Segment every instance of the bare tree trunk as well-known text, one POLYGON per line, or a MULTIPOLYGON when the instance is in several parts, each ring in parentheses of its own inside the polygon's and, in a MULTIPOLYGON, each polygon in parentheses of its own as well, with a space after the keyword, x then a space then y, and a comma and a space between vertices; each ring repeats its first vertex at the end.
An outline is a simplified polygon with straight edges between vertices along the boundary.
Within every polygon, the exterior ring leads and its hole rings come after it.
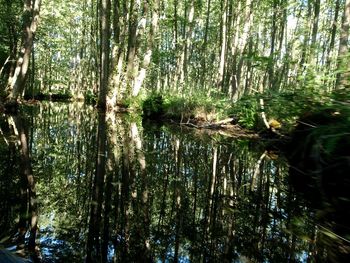
POLYGON ((138 18, 139 0, 136 0, 135 4, 135 0, 131 0, 130 3, 129 10, 129 14, 130 18, 129 21, 129 28, 127 58, 127 78, 128 84, 132 85, 135 76, 134 75, 135 60, 137 47, 137 28, 138 18))
POLYGON ((329 46, 327 52, 327 59, 326 64, 328 68, 329 68, 331 61, 331 53, 334 48, 335 43, 335 39, 337 31, 337 23, 339 15, 340 7, 340 0, 336 0, 335 8, 334 13, 334 17, 332 22, 331 37, 329 46))
POLYGON ((267 67, 268 79, 269 77, 268 85, 265 83, 266 77, 264 77, 264 80, 263 87, 269 86, 271 89, 274 83, 274 69, 275 49, 276 42, 277 26, 277 20, 279 8, 278 7, 278 0, 274 0, 273 3, 273 16, 272 20, 271 37, 270 52, 269 59, 267 67))
POLYGON ((17 60, 16 68, 13 76, 10 82, 7 90, 8 94, 8 98, 11 100, 15 100, 22 95, 27 77, 28 69, 29 68, 30 56, 32 51, 35 33, 37 28, 41 3, 41 0, 25 0, 24 5, 23 24, 23 28, 22 43, 19 56, 17 60))
MULTIPOLYGON (((232 93, 231 97, 234 101, 238 99, 242 93, 241 86, 241 78, 243 63, 243 54, 245 49, 246 49, 249 38, 251 28, 253 20, 253 0, 247 0, 244 7, 244 17, 242 22, 239 17, 239 23, 244 23, 242 32, 241 36, 237 35, 235 38, 234 45, 231 49, 232 54, 235 63, 233 72, 232 74, 233 76, 231 80, 232 89, 232 93)), ((240 14, 237 15, 240 16, 240 14)))
POLYGON ((316 66, 317 66, 318 61, 317 60, 317 49, 316 51, 317 43, 317 37, 319 24, 320 6, 320 0, 316 0, 314 4, 314 13, 312 29, 311 40, 311 55, 310 53, 311 58, 310 58, 312 62, 310 63, 316 66))
POLYGON ((227 35, 227 0, 223 0, 222 3, 222 9, 221 28, 221 43, 220 60, 218 72, 217 85, 218 87, 223 86, 224 82, 224 74, 226 55, 227 35))
POLYGON ((152 54, 154 43, 154 39, 158 31, 158 25, 159 13, 158 15, 159 9, 159 0, 154 0, 154 2, 151 2, 152 16, 151 26, 147 43, 147 50, 144 56, 141 68, 135 81, 132 93, 133 96, 137 96, 139 94, 140 90, 145 78, 146 78, 147 70, 151 61, 152 54))
POLYGON ((110 13, 111 5, 110 0, 101 0, 101 11, 99 12, 100 16, 100 23, 101 45, 100 58, 101 62, 100 69, 100 88, 97 106, 102 109, 106 109, 106 100, 108 91, 109 69, 110 34, 110 13))
POLYGON ((192 0, 190 4, 190 6, 188 16, 188 24, 187 31, 185 35, 185 44, 183 58, 183 74, 182 81, 187 81, 188 73, 188 66, 189 56, 191 45, 192 34, 194 26, 195 14, 195 2, 196 1, 192 0))
POLYGON ((338 56, 338 61, 337 70, 341 72, 337 76, 336 90, 337 89, 345 88, 349 87, 350 70, 349 67, 350 66, 348 61, 349 57, 349 53, 348 55, 349 49, 348 44, 350 24, 350 0, 346 0, 344 10, 344 14, 343 14, 339 45, 338 56))
POLYGON ((312 32, 311 45, 314 46, 315 46, 317 38, 318 28, 319 21, 320 7, 320 0, 316 0, 314 4, 314 12, 313 23, 312 32))
POLYGON ((127 29, 128 21, 126 2, 124 0, 122 3, 118 0, 113 0, 113 22, 112 20, 113 27, 113 45, 112 54, 110 84, 110 89, 108 105, 113 107, 117 104, 118 98, 122 97, 123 90, 121 90, 122 85, 120 84, 122 77, 123 72, 124 56, 126 44, 126 34, 127 29))

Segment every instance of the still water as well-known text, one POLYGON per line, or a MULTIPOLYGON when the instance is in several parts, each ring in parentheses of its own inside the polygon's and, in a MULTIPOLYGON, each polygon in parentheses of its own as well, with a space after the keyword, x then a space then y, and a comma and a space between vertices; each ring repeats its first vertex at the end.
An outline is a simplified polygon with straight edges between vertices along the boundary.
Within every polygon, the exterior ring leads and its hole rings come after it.
POLYGON ((333 211, 321 210, 312 206, 288 184, 288 164, 283 156, 266 151, 257 140, 235 139, 207 135, 177 126, 144 124, 139 117, 128 115, 104 115, 89 107, 76 104, 43 103, 35 106, 24 106, 18 116, 1 115, 0 123, 0 248, 11 250, 34 262, 330 262, 342 262, 349 253, 348 233, 337 233, 334 228, 337 223, 323 218, 333 211))

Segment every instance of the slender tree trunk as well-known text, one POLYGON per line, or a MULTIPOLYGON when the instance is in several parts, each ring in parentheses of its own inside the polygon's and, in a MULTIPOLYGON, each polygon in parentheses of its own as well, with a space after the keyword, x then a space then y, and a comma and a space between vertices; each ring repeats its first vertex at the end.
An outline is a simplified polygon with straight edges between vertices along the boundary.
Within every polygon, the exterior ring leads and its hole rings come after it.
POLYGON ((24 4, 23 25, 23 29, 22 42, 20 50, 15 71, 8 88, 8 99, 15 100, 22 95, 27 77, 31 52, 33 47, 34 38, 37 28, 41 3, 41 0, 25 0, 24 4))
POLYGON ((202 48, 202 55, 203 53, 202 60, 201 84, 205 89, 206 81, 206 77, 207 71, 206 67, 207 67, 206 62, 207 58, 206 54, 208 43, 208 36, 209 24, 211 5, 211 0, 208 0, 207 7, 206 15, 206 19, 204 33, 204 40, 202 48))
POLYGON ((138 1, 140 0, 136 0, 135 4, 135 0, 131 0, 130 3, 129 9, 129 13, 128 15, 130 16, 129 23, 128 41, 127 60, 127 73, 128 85, 132 85, 135 76, 134 75, 135 62, 137 46, 137 34, 138 12, 139 5, 138 1))
POLYGON ((314 4, 314 15, 313 19, 312 34, 311 43, 312 47, 314 47, 316 43, 318 30, 319 19, 320 9, 320 0, 316 0, 314 4))
POLYGON ((194 26, 195 16, 195 11, 196 13, 195 6, 195 2, 196 1, 192 0, 190 4, 190 6, 188 16, 188 22, 187 31, 185 35, 185 43, 183 59, 183 81, 187 81, 188 76, 188 72, 189 54, 190 54, 192 34, 194 26))
MULTIPOLYGON (((241 86, 241 76, 243 69, 243 54, 247 47, 248 39, 249 41, 250 32, 253 20, 253 6, 254 2, 251 0, 247 0, 245 4, 243 20, 238 22, 243 24, 243 30, 241 36, 237 35, 235 38, 235 44, 233 48, 231 48, 235 63, 233 73, 233 77, 231 80, 231 85, 233 85, 232 92, 232 100, 237 100, 242 93, 241 86)), ((240 14, 237 15, 240 16, 240 14)))
POLYGON ((159 0, 153 0, 153 3, 151 0, 152 18, 151 25, 149 33, 149 37, 147 41, 147 50, 144 56, 140 71, 139 72, 135 82, 134 85, 132 93, 133 96, 137 96, 139 94, 140 90, 145 78, 146 78, 147 70, 151 61, 154 43, 154 39, 158 31, 158 25, 159 13, 158 15, 159 9, 159 0))
POLYGON ((337 77, 336 89, 346 88, 349 87, 350 70, 349 59, 349 49, 348 44, 350 25, 350 0, 346 0, 345 2, 343 18, 342 19, 342 24, 341 28, 339 45, 338 56, 338 61, 337 70, 340 72, 337 77))
POLYGON ((227 0, 223 0, 222 3, 222 8, 221 27, 221 43, 220 60, 218 72, 217 86, 222 88, 224 83, 224 73, 226 57, 227 36, 227 0))
POLYGON ((101 11, 99 12, 100 16, 100 23, 101 28, 100 29, 101 41, 100 62, 101 60, 100 69, 100 89, 97 106, 100 108, 105 109, 106 107, 106 100, 108 91, 109 69, 110 37, 110 13, 111 5, 110 0, 101 0, 101 11))
POLYGON ((327 60, 326 64, 328 68, 329 68, 331 61, 331 52, 332 52, 334 48, 336 35, 337 31, 337 26, 339 14, 340 8, 340 0, 336 0, 334 15, 334 18, 332 22, 332 26, 331 33, 330 42, 327 53, 327 60))
POLYGON ((271 89, 274 84, 274 73, 275 47, 276 43, 277 25, 277 19, 279 10, 278 6, 279 2, 278 0, 274 0, 273 3, 273 15, 272 20, 271 35, 270 52, 268 64, 267 69, 268 76, 269 78, 268 85, 264 82, 263 87, 269 86, 271 89))
POLYGON ((127 9, 126 5, 126 1, 121 2, 120 0, 114 0, 113 3, 113 46, 112 53, 110 87, 109 99, 108 104, 113 108, 117 103, 117 102, 121 97, 123 93, 122 87, 125 88, 120 82, 123 74, 123 67, 125 58, 126 40, 128 21, 127 9))
MULTIPOLYGON (((301 72, 298 74, 302 74, 302 73, 306 67, 308 60, 310 37, 310 26, 311 28, 310 22, 312 20, 307 20, 305 21, 306 27, 304 35, 304 39, 301 52, 301 58, 300 62, 301 72)), ((308 0, 307 14, 306 19, 308 19, 311 17, 312 13, 312 8, 310 0, 308 0)))
POLYGON ((320 5, 321 5, 320 0, 316 0, 314 4, 314 12, 312 29, 311 40, 311 55, 310 53, 311 59, 311 64, 314 64, 316 67, 318 63, 317 56, 318 50, 316 50, 317 46, 317 37, 319 25, 320 5))

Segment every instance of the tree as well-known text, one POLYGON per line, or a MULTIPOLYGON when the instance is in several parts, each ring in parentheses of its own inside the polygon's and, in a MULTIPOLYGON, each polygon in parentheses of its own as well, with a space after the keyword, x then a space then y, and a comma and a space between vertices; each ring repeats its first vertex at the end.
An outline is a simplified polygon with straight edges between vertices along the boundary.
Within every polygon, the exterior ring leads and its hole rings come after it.
POLYGON ((336 88, 345 88, 349 87, 350 75, 350 65, 348 61, 349 59, 349 48, 348 44, 350 25, 350 0, 346 0, 345 3, 343 16, 342 21, 340 37, 339 41, 338 60, 337 70, 342 72, 338 74, 336 88))
POLYGON ((100 33, 101 37, 100 66, 100 86, 98 102, 98 107, 105 109, 106 107, 106 100, 108 92, 109 78, 109 64, 110 58, 109 60, 110 52, 110 14, 111 4, 110 0, 101 0, 101 9, 99 13, 100 15, 100 20, 101 26, 100 33))
POLYGON ((13 1, 9 1, 1 0, 0 3, 1 8, 0 13, 0 94, 2 97, 5 96, 5 89, 9 76, 12 76, 16 65, 15 61, 16 55, 17 57, 18 44, 20 36, 20 26, 19 17, 21 16, 23 4, 20 0, 13 1))
POLYGON ((28 74, 29 64, 34 41, 34 39, 37 28, 41 3, 41 0, 25 0, 24 3, 23 24, 22 27, 22 38, 20 50, 17 60, 16 68, 13 76, 9 79, 9 83, 8 92, 9 93, 8 98, 12 100, 15 100, 22 95, 28 74))

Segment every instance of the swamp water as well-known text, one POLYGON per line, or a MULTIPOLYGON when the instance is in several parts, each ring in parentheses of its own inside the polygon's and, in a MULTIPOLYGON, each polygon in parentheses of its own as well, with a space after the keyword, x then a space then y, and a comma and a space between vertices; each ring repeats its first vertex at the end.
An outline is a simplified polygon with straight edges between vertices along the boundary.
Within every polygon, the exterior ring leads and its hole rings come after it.
POLYGON ((32 257, 32 261, 43 262, 330 262, 342 262, 350 252, 346 234, 335 232, 337 221, 324 219, 331 211, 312 208, 288 183, 288 164, 284 157, 266 152, 258 140, 232 139, 208 135, 176 126, 142 124, 141 118, 124 115, 101 115, 92 108, 75 104, 44 103, 39 106, 25 106, 19 116, 1 115, 0 122, 0 248, 19 252, 28 258, 35 247, 37 258, 32 257), (31 223, 35 226, 37 221, 37 231, 27 231, 31 223))

